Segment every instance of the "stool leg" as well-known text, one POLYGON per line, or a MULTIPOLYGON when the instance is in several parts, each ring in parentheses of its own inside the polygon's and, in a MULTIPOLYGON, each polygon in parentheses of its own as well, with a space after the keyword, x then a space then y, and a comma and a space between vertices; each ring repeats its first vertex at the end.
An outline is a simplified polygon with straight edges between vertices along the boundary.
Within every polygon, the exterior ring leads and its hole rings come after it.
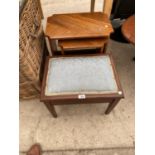
POLYGON ((53 116, 54 117, 56 118, 57 116, 57 114, 55 110, 54 105, 53 105, 49 102, 44 102, 45 105, 50 112, 53 116))
POLYGON ((106 110, 105 114, 109 114, 114 108, 118 103, 120 99, 113 99, 111 103, 110 101, 108 108, 106 110))

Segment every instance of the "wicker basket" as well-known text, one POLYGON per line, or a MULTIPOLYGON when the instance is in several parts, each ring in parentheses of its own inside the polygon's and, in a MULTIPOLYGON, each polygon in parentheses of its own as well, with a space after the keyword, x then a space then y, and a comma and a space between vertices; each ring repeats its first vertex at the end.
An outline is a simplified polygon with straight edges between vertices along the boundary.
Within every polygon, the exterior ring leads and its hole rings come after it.
POLYGON ((20 99, 29 99, 37 97, 40 95, 40 82, 38 81, 32 81, 34 82, 30 82, 20 83, 19 87, 19 91, 20 93, 19 92, 20 99))
POLYGON ((27 0, 27 1, 20 15, 19 36, 19 52, 20 50, 19 57, 19 75, 20 81, 19 79, 20 85, 20 94, 19 92, 20 98, 25 99, 32 98, 38 96, 40 92, 40 86, 39 81, 40 81, 39 77, 40 69, 42 58, 43 50, 44 36, 41 21, 43 17, 41 8, 39 0, 27 0))
POLYGON ((40 67, 42 59, 43 46, 42 45, 44 41, 40 39, 41 38, 43 38, 41 34, 41 36, 40 38, 32 40, 27 42, 27 46, 26 44, 24 52, 22 51, 20 51, 19 61, 20 77, 20 82, 22 83, 29 80, 29 81, 38 80, 39 77, 40 67))
POLYGON ((20 19, 19 33, 20 35, 19 41, 20 57, 19 61, 20 77, 20 83, 22 83, 28 80, 31 81, 37 80, 39 76, 40 67, 42 56, 42 45, 44 37, 43 36, 43 32, 41 23, 42 15, 41 9, 38 0, 28 0, 21 14, 20 19))

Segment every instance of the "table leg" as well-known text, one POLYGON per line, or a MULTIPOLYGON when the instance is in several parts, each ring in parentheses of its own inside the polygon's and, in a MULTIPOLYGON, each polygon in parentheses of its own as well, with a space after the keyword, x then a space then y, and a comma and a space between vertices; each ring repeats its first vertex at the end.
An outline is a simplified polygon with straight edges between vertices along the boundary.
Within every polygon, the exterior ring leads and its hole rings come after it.
POLYGON ((55 110, 54 105, 53 105, 49 102, 44 102, 45 105, 50 112, 53 116, 54 117, 56 118, 57 116, 57 114, 55 110))
POLYGON ((113 99, 111 103, 110 101, 108 108, 106 110, 105 114, 109 114, 114 108, 118 103, 120 99, 113 99))
POLYGON ((64 48, 61 46, 60 45, 61 50, 61 54, 64 55, 65 53, 64 52, 64 48))
POLYGON ((48 37, 49 44, 52 55, 54 55, 55 51, 57 51, 56 40, 52 40, 48 37))
POLYGON ((100 53, 103 54, 104 46, 104 44, 102 48, 101 46, 100 53))
POLYGON ((105 42, 103 49, 103 53, 106 53, 107 49, 108 41, 106 44, 105 42))

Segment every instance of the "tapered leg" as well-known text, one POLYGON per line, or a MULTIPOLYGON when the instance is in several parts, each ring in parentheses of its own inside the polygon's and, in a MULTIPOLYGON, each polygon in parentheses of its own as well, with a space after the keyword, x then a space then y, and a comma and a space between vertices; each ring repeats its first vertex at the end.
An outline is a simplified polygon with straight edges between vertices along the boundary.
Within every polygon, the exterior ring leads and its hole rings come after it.
POLYGON ((64 49, 62 46, 60 46, 61 50, 61 54, 64 55, 65 54, 64 49))
POLYGON ((48 36, 48 38, 50 49, 52 56, 56 53, 54 52, 57 51, 56 40, 51 40, 48 36))
POLYGON ((114 108, 118 103, 120 99, 113 99, 111 103, 109 103, 109 105, 107 109, 106 110, 105 114, 109 114, 114 108))
POLYGON ((106 53, 108 43, 105 43, 103 49, 103 53, 106 53))
POLYGON ((55 110, 54 105, 53 105, 49 102, 44 102, 45 105, 50 112, 53 116, 54 117, 56 118, 57 116, 57 114, 55 110))
POLYGON ((102 55, 103 53, 104 47, 105 46, 101 47, 100 52, 102 55))

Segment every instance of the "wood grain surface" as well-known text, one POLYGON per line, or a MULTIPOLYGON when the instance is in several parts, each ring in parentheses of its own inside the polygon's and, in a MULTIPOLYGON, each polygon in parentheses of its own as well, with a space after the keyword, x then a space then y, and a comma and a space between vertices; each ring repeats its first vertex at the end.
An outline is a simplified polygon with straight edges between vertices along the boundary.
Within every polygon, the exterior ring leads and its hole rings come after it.
POLYGON ((65 49, 79 49, 83 48, 81 49, 86 48, 100 48, 104 46, 104 45, 107 41, 107 39, 99 38, 95 38, 91 39, 81 39, 65 40, 60 40, 58 43, 59 46, 64 48, 65 49))
POLYGON ((46 32, 45 30, 45 35, 51 39, 66 39, 83 38, 87 38, 102 37, 109 36, 113 31, 112 25, 111 25, 107 15, 103 13, 99 12, 96 12, 92 13, 81 13, 63 14, 56 14, 50 17, 48 17, 47 21, 46 32))

